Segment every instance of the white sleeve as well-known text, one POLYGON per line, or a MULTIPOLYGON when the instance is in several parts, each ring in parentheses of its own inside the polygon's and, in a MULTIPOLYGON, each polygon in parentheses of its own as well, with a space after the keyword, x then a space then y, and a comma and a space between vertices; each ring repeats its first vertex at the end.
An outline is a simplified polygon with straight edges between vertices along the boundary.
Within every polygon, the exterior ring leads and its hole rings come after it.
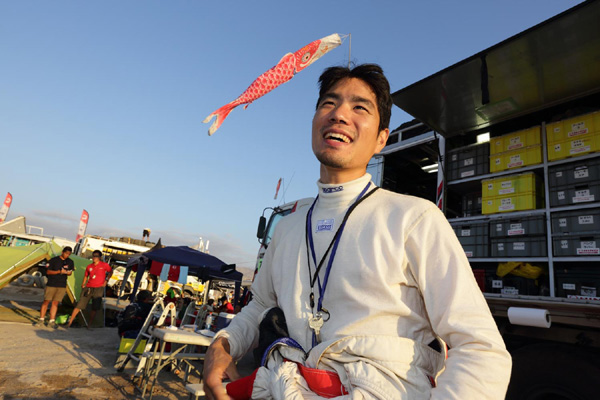
POLYGON ((253 297, 250 303, 241 310, 232 320, 228 327, 218 332, 215 338, 220 337, 224 337, 228 339, 230 346, 230 353, 234 360, 238 360, 244 356, 251 348, 255 347, 258 342, 259 334, 259 325, 263 316, 265 311, 273 307, 277 306, 277 299, 273 288, 271 272, 273 254, 275 250, 276 233, 265 254, 261 267, 252 284, 251 289, 253 297))
POLYGON ((436 388, 432 390, 432 399, 504 399, 511 373, 511 358, 506 348, 483 295, 476 282, 468 260, 452 228, 440 210, 433 206, 420 216, 407 235, 405 245, 409 265, 419 285, 432 328, 450 347, 444 370, 438 379, 436 388))

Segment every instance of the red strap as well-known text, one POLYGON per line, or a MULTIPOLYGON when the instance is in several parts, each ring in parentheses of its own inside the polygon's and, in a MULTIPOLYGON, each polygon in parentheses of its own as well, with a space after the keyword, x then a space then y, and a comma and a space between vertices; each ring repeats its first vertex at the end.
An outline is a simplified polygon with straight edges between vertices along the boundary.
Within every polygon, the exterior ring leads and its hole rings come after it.
POLYGON ((310 390, 322 397, 328 398, 332 398, 348 394, 346 390, 343 386, 337 373, 330 371, 307 367, 301 364, 297 363, 300 373, 304 378, 309 386, 310 390))
POLYGON ((252 374, 248 376, 229 383, 226 386, 227 394, 235 400, 250 400, 252 395, 253 386, 256 376, 258 369, 256 369, 252 374))

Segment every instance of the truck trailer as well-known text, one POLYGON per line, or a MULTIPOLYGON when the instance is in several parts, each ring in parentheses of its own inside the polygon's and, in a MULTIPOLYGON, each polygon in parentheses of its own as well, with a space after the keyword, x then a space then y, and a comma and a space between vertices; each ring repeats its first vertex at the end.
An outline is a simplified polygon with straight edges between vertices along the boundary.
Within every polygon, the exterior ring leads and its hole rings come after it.
POLYGON ((588 1, 419 81, 393 93, 394 104, 415 118, 391 132, 387 145, 371 162, 376 167, 375 184, 394 192, 423 197, 435 202, 446 215, 470 261, 474 274, 513 358, 513 369, 507 399, 595 399, 600 397, 600 211, 600 23, 600 1, 588 1))

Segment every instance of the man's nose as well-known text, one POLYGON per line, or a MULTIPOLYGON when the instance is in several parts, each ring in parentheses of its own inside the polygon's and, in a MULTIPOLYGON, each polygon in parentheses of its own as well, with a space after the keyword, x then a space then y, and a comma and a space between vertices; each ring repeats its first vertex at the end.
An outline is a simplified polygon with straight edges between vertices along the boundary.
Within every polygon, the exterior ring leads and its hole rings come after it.
POLYGON ((348 107, 343 104, 341 104, 333 109, 330 114, 329 119, 330 122, 335 123, 341 123, 346 124, 347 120, 347 114, 348 112, 347 108, 348 107))

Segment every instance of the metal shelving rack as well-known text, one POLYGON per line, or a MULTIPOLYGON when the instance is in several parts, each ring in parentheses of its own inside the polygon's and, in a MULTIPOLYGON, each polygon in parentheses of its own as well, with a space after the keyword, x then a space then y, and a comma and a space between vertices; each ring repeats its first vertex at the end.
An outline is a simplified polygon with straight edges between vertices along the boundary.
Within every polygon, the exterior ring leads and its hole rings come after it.
MULTIPOLYGON (((498 262, 519 261, 548 263, 548 268, 550 292, 550 297, 555 298, 555 262, 600 262, 600 256, 564 257, 553 257, 553 242, 552 237, 551 214, 556 212, 594 208, 600 208, 600 201, 555 207, 550 207, 549 167, 591 159, 600 158, 600 153, 594 153, 548 162, 546 124, 545 120, 541 124, 541 132, 543 159, 542 163, 525 167, 454 180, 447 183, 448 187, 456 185, 509 175, 538 170, 543 170, 545 207, 540 209, 501 213, 449 219, 450 222, 487 221, 499 218, 511 218, 534 215, 545 215, 546 225, 547 257, 507 257, 497 258, 487 257, 469 258, 469 262, 498 262)), ((523 297, 520 295, 503 295, 503 297, 523 297)))

